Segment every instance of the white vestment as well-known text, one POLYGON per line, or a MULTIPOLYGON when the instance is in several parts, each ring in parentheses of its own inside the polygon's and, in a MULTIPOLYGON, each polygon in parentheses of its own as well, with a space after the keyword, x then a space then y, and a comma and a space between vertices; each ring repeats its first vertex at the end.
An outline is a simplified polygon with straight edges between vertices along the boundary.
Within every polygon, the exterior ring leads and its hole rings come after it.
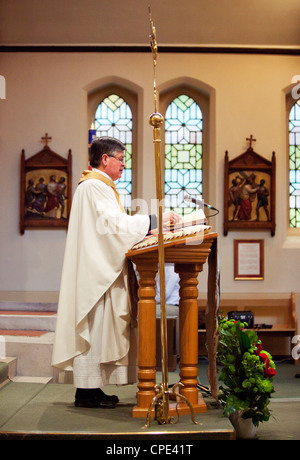
POLYGON ((129 216, 121 210, 114 184, 108 176, 98 172, 91 172, 91 178, 83 181, 78 187, 74 195, 69 223, 62 274, 57 316, 55 339, 53 350, 52 365, 64 370, 71 370, 82 377, 81 383, 74 380, 74 385, 78 387, 95 388, 110 383, 128 383, 128 370, 130 351, 130 337, 135 331, 130 328, 130 305, 127 284, 127 267, 125 255, 128 250, 145 236, 149 228, 149 216, 141 215, 129 216), (84 373, 94 373, 93 368, 98 375, 90 375, 90 381, 84 373))

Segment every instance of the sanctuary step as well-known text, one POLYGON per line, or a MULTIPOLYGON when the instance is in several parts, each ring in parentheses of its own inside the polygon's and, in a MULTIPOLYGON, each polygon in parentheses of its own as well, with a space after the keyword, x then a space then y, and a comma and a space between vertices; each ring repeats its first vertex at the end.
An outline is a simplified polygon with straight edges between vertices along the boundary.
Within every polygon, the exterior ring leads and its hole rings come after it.
POLYGON ((17 359, 14 357, 0 357, 0 387, 4 384, 8 382, 8 380, 12 380, 15 378, 16 374, 17 359))
POLYGON ((0 309, 0 333, 5 335, 5 330, 40 331, 54 331, 56 323, 56 313, 52 312, 36 311, 37 312, 29 311, 21 311, 7 310, 1 311, 0 309))
POLYGON ((12 356, 16 357, 16 378, 46 378, 54 381, 58 381, 58 372, 51 365, 51 361, 56 321, 57 303, 0 302, 0 336, 2 349, 4 346, 4 356, 12 356))
POLYGON ((23 311, 30 311, 34 312, 38 311, 43 312, 41 311, 48 312, 56 312, 57 310, 57 303, 37 302, 24 302, 4 301, 0 301, 0 311, 5 311, 9 310, 18 311, 18 310, 23 311))
POLYGON ((0 388, 7 381, 8 377, 8 365, 5 361, 1 361, 0 359, 0 388))
POLYGON ((0 302, 0 333, 3 335, 17 335, 19 330, 19 335, 26 335, 26 331, 28 331, 28 336, 33 336, 42 335, 36 332, 55 331, 56 321, 57 303, 30 303, 14 302, 10 301, 8 302, 0 302))

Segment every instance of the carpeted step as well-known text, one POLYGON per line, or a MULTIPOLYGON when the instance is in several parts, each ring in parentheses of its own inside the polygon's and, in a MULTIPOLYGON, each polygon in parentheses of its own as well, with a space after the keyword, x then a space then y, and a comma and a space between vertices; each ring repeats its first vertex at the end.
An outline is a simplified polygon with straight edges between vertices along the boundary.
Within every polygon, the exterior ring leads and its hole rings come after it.
POLYGON ((57 303, 41 302, 34 302, 4 301, 0 301, 0 311, 8 311, 6 310, 15 311, 28 311, 43 312, 41 311, 50 312, 57 312, 57 303))
POLYGON ((0 361, 0 385, 7 380, 8 376, 8 364, 6 362, 0 361))
POLYGON ((6 310, 2 310, 0 313, 0 330, 19 330, 48 331, 55 331, 56 321, 56 312, 34 311, 22 311, 6 310))
POLYGON ((14 357, 6 357, 2 358, 1 356, 0 361, 1 364, 5 364, 7 367, 7 373, 6 378, 11 379, 13 379, 16 375, 17 363, 17 359, 14 357))
POLYGON ((51 362, 55 327, 56 327, 57 303, 0 302, 0 336, 5 344, 7 356, 14 356, 17 358, 16 371, 16 377, 37 377, 58 380, 58 371, 51 366, 51 362))
POLYGON ((10 330, 10 334, 4 335, 6 343, 6 351, 7 355, 17 357, 17 370, 16 375, 19 376, 52 377, 56 382, 58 378, 58 370, 51 366, 52 354, 54 338, 54 332, 36 331, 16 331, 14 335, 10 330))

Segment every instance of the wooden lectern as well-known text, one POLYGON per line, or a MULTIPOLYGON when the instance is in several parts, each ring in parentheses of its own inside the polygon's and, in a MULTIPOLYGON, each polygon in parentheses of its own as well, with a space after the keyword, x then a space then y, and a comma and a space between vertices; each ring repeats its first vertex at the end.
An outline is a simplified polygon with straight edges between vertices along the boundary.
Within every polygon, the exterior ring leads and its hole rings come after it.
MULTIPOLYGON (((197 275, 203 270, 203 266, 208 259, 208 285, 206 318, 207 342, 209 363, 208 376, 213 396, 217 398, 216 371, 217 300, 217 233, 209 233, 175 239, 164 243, 165 262, 175 263, 175 271, 179 274, 180 280, 179 324, 180 362, 180 393, 188 399, 195 413, 206 412, 206 405, 197 389, 198 365, 198 282, 197 275)), ((133 410, 133 417, 143 417, 147 415, 150 404, 156 393, 156 304, 155 300, 156 290, 156 276, 158 269, 158 245, 130 250, 126 255, 136 266, 139 274, 138 329, 138 381, 137 404, 133 410)), ((187 404, 180 398, 177 408, 179 414, 188 414, 190 410, 187 404)), ((170 415, 176 415, 176 404, 170 405, 170 415)))

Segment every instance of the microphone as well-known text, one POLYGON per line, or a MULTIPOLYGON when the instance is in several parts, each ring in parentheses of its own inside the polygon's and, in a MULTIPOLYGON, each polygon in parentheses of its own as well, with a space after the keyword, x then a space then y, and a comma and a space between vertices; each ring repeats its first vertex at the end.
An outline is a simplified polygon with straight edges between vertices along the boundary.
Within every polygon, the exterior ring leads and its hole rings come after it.
POLYGON ((202 200, 201 200, 194 198, 189 195, 185 195, 184 198, 185 201, 194 203, 195 204, 199 206, 204 206, 208 208, 216 211, 219 212, 218 209, 217 209, 209 204, 206 203, 202 200))

